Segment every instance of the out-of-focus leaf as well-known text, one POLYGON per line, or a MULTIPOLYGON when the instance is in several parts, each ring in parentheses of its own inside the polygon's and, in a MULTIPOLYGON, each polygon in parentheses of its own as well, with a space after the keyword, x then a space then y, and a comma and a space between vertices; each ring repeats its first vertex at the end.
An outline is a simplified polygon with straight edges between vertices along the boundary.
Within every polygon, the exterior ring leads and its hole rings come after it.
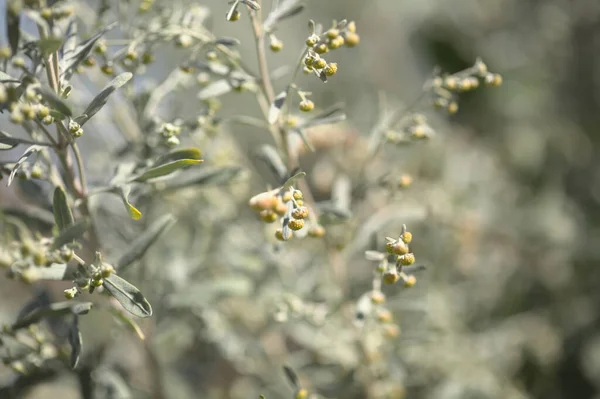
POLYGON ((386 258, 386 254, 376 251, 372 250, 368 250, 366 251, 365 252, 365 256, 367 260, 376 261, 381 261, 385 259, 386 258))
POLYGON ((40 87, 39 92, 43 98, 49 105, 53 109, 59 112, 65 116, 70 117, 72 116, 72 112, 69 105, 62 99, 51 89, 47 87, 40 87))
POLYGON ((1 131, 0 132, 0 150, 9 150, 15 147, 21 143, 18 139, 14 138, 9 134, 5 132, 1 131))
POLYGON ((48 306, 38 307, 35 308, 23 316, 12 325, 12 329, 15 330, 26 327, 40 320, 45 317, 54 317, 69 314, 81 315, 82 314, 87 314, 93 305, 91 302, 79 302, 70 300, 72 301, 58 302, 48 306))
POLYGON ((131 218, 135 220, 138 220, 142 217, 142 213, 134 206, 130 203, 128 198, 131 188, 128 186, 121 186, 117 189, 120 195, 123 202, 124 203, 131 218))
POLYGON ((226 14, 226 20, 230 22, 233 15, 233 14, 237 9, 238 3, 239 5, 239 0, 235 0, 226 14))
POLYGON ((189 159, 200 160, 201 158, 201 151, 196 148, 190 148, 186 149, 182 149, 173 151, 166 154, 158 158, 154 165, 157 166, 169 163, 173 161, 189 159))
POLYGON ((77 267, 68 265, 63 263, 55 263, 48 267, 37 267, 31 270, 34 280, 65 281, 74 279, 77 271, 77 267))
POLYGON ((144 255, 151 245, 155 243, 158 238, 166 231, 173 226, 176 220, 172 215, 165 215, 160 218, 151 224, 149 228, 137 238, 128 246, 128 250, 119 258, 115 264, 115 268, 121 272, 144 255))
POLYGON ((104 280, 103 287, 116 299, 121 303, 125 310, 136 316, 144 318, 152 315, 152 309, 149 303, 138 289, 129 282, 114 274, 104 280))
POLYGON ((232 86, 228 79, 220 79, 209 84, 201 90, 199 91, 198 96, 199 100, 205 100, 211 98, 218 97, 227 93, 232 90, 232 86))
POLYGON ((13 77, 2 71, 0 71, 0 82, 5 83, 10 83, 10 82, 14 83, 18 83, 21 81, 18 79, 13 77))
POLYGON ((299 135, 305 145, 311 152, 315 152, 315 148, 314 147, 310 142, 306 136, 306 135, 303 129, 294 129, 293 132, 299 135))
POLYGON ((132 179, 132 181, 139 182, 144 182, 148 180, 168 175, 176 171, 193 165, 202 163, 202 160, 194 159, 179 159, 179 160, 167 163, 150 169, 146 171, 136 178, 132 179))
POLYGON ((54 240, 53 244, 53 248, 59 248, 63 245, 68 244, 75 240, 81 239, 84 233, 88 230, 89 226, 89 219, 82 219, 71 225, 65 228, 54 240))
POLYGON ((299 389, 300 387, 299 379, 297 375, 294 370, 290 367, 284 364, 283 369, 286 376, 286 377, 290 383, 294 388, 299 389))
POLYGON ((347 209, 343 209, 338 207, 333 204, 329 203, 323 204, 323 203, 318 205, 321 212, 319 219, 319 223, 326 225, 330 225, 335 224, 342 223, 346 221, 352 217, 352 212, 347 209))
POLYGON ((28 158, 35 153, 41 150, 43 147, 38 145, 34 145, 29 147, 17 161, 13 167, 10 174, 8 179, 7 186, 10 186, 16 175, 19 169, 28 158))
POLYGON ((56 187, 53 197, 53 210, 55 221, 57 226, 61 232, 74 223, 74 219, 70 208, 68 204, 66 194, 62 187, 56 187))
POLYGON ((68 338, 72 349, 70 360, 70 365, 73 370, 77 367, 82 349, 82 337, 81 333, 79 329, 79 319, 78 315, 74 315, 72 323, 69 330, 69 334, 68 338))
POLYGON ((269 13, 263 25, 266 32, 270 32, 278 22, 291 17, 298 14, 304 9, 304 5, 301 4, 302 0, 286 0, 279 3, 278 7, 269 13))
POLYGON ((20 15, 23 5, 21 0, 7 0, 6 5, 6 31, 9 44, 13 55, 17 54, 20 37, 20 15))
POLYGON ((19 312, 16 318, 16 322, 20 321, 35 309, 44 307, 48 307, 51 303, 49 292, 45 289, 40 289, 36 294, 34 298, 27 302, 19 312))
POLYGON ((268 116, 268 121, 271 125, 275 123, 278 119, 282 108, 285 102, 287 95, 287 89, 279 93, 275 98, 272 104, 271 104, 268 116))
POLYGON ((261 9, 260 5, 255 1, 253 0, 240 0, 240 2, 246 5, 251 8, 251 9, 256 11, 261 9))
POLYGON ((240 174, 242 168, 235 166, 229 166, 231 167, 215 168, 204 168, 192 176, 173 183, 169 182, 164 190, 175 190, 198 185, 215 185, 226 184, 240 174))
POLYGON ((235 38, 225 37, 220 37, 215 40, 215 44, 220 44, 229 47, 235 46, 240 44, 240 42, 239 40, 235 38))
POLYGON ((285 181, 282 187, 282 191, 287 189, 294 185, 297 180, 306 176, 306 172, 298 172, 289 178, 285 181))
POLYGON ((293 205, 293 201, 291 200, 286 203, 287 210, 283 218, 282 227, 282 236, 285 241, 289 240, 292 236, 293 232, 289 226, 288 225, 289 222, 292 218, 292 212, 294 207, 293 205))
POLYGON ((105 33, 113 28, 116 24, 116 21, 103 29, 95 35, 76 46, 72 51, 65 52, 60 64, 61 78, 70 79, 79 64, 86 59, 96 43, 105 33))
POLYGON ((176 308, 181 307, 195 307, 199 304, 207 303, 211 303, 218 300, 223 297, 247 297, 252 294, 254 287, 254 283, 249 277, 242 275, 229 275, 227 276, 214 278, 209 281, 198 282, 190 285, 181 291, 170 295, 168 300, 169 306, 176 308))
POLYGON ((124 72, 116 77, 93 99, 85 110, 82 115, 79 116, 74 120, 82 126, 101 109, 107 102, 110 95, 129 81, 133 76, 133 74, 129 72, 124 72))
POLYGON ((266 162, 267 166, 271 169, 276 176, 279 181, 281 181, 285 179, 288 173, 287 168, 284 163, 279 154, 275 148, 269 145, 264 145, 258 150, 257 154, 258 158, 266 162))
POLYGON ((118 309, 111 306, 110 311, 118 320, 124 324, 138 336, 141 340, 145 340, 145 336, 142 330, 137 323, 137 322, 122 312, 118 309))
POLYGON ((40 50, 45 57, 55 52, 59 49, 63 42, 60 38, 52 37, 49 37, 38 40, 37 44, 40 50))

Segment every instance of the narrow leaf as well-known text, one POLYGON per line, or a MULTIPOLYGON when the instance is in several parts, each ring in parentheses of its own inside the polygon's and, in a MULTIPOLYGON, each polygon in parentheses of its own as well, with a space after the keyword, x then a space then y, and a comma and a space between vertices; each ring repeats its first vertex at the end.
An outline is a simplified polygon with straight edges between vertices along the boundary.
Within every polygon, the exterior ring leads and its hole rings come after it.
POLYGON ((34 281, 35 280, 64 281, 69 280, 73 280, 75 277, 77 269, 76 266, 73 266, 62 263, 54 263, 48 267, 40 267, 32 269, 34 281))
POLYGON ((76 46, 72 51, 65 53, 60 65, 61 77, 65 79, 70 79, 79 64, 86 59, 96 43, 105 33, 113 28, 117 23, 112 23, 92 37, 76 46))
POLYGON ((145 336, 142 330, 135 320, 134 320, 126 314, 117 309, 111 306, 110 311, 118 320, 124 324, 139 337, 141 341, 145 340, 145 336))
POLYGON ((90 302, 64 301, 66 302, 62 302, 54 303, 48 306, 38 307, 25 315, 12 325, 12 329, 15 330, 26 327, 39 321, 45 317, 51 317, 62 316, 68 314, 74 314, 79 315, 88 313, 93 304, 90 302))
POLYGON ((274 100, 270 107, 268 118, 269 124, 274 124, 278 119, 282 108, 285 102, 287 95, 287 89, 279 93, 274 100))
POLYGON ((64 229, 70 226, 74 223, 74 219, 70 208, 68 204, 66 195, 64 190, 60 187, 56 187, 53 197, 53 211, 56 224, 60 231, 64 231, 64 229))
POLYGON ((38 47, 44 56, 47 56, 55 52, 59 49, 62 44, 61 38, 51 37, 40 39, 37 43, 38 47))
POLYGON ((8 0, 6 3, 6 29, 8 41, 13 55, 17 54, 20 37, 20 13, 22 5, 20 0, 8 0))
POLYGON ((138 289, 130 283, 118 276, 114 274, 104 280, 103 287, 116 299, 121 303, 125 310, 136 316, 144 318, 152 315, 152 307, 138 289))
POLYGON ((14 138, 9 134, 5 132, 1 131, 0 132, 0 150, 9 150, 15 147, 21 143, 18 139, 14 138))
POLYGON ((63 99, 60 98, 54 91, 49 88, 45 87, 40 87, 39 91, 43 98, 49 105, 50 107, 59 112, 65 116, 70 117, 72 116, 72 112, 70 108, 63 99))
POLYGON ((79 361, 80 356, 82 349, 82 335, 79 329, 79 319, 78 315, 74 315, 72 323, 69 330, 69 342, 71 346, 72 350, 70 360, 70 365, 72 369, 76 368, 79 361))
POLYGON ((151 224, 149 228, 131 243, 127 251, 119 258, 115 264, 115 268, 121 272, 134 262, 142 257, 146 252, 164 232, 171 228, 175 222, 175 218, 171 215, 165 215, 151 224))
POLYGON ((175 190, 189 187, 195 185, 217 185, 226 184, 234 178, 239 175, 242 170, 242 168, 235 166, 219 168, 204 168, 190 177, 173 183, 169 182, 165 188, 167 190, 175 190))
POLYGON ((128 197, 129 193, 131 189, 129 186, 120 186, 118 190, 122 200, 125 205, 130 216, 133 220, 138 220, 142 217, 142 213, 134 206, 129 202, 128 197))
POLYGON ((166 164, 174 161, 188 159, 200 160, 201 156, 201 151, 196 148, 189 148, 187 149, 182 149, 173 151, 158 158, 154 165, 155 166, 166 164))
POLYGON ((112 93, 125 84, 133 77, 132 73, 128 72, 124 72, 119 75, 112 80, 90 103, 82 115, 78 116, 76 120, 80 125, 84 124, 99 111, 101 110, 103 106, 107 103, 109 97, 112 93))
POLYGON ((226 14, 226 19, 227 21, 231 21, 232 16, 234 12, 235 12, 239 3, 239 0, 236 0, 232 5, 226 14))
POLYGON ((176 161, 171 162, 152 168, 148 170, 141 175, 133 179, 132 181, 139 182, 144 182, 148 180, 168 175, 176 171, 187 167, 193 165, 203 162, 202 160, 194 159, 181 159, 176 161))
POLYGON ((297 180, 306 176, 306 173, 304 172, 298 172, 286 180, 281 189, 284 191, 292 186, 293 186, 296 181, 297 180))
POLYGON ((225 46, 230 47, 236 46, 240 44, 240 42, 238 39, 229 37, 220 37, 215 40, 215 44, 220 44, 225 46))
POLYGON ((29 147, 17 161, 13 167, 10 174, 8 179, 7 186, 10 186, 16 175, 19 169, 27 160, 30 156, 39 151, 44 147, 38 145, 34 145, 29 147))
POLYGON ((287 378, 290 383, 294 388, 299 389, 300 387, 299 379, 297 375, 294 370, 290 367, 284 364, 283 369, 285 374, 287 378))
POLYGON ((264 145, 258 150, 257 154, 258 158, 266 162, 268 167, 269 167, 280 181, 286 178, 287 172, 288 174, 287 168, 278 153, 276 149, 268 145, 264 145))
POLYGON ((74 240, 78 240, 82 238, 84 234, 89 228, 89 220, 83 219, 65 228, 54 240, 53 244, 53 248, 59 248, 64 245, 73 242, 74 240))
POLYGON ((201 90, 199 91, 198 96, 199 100, 204 100, 221 96, 231 91, 233 86, 230 84, 228 79, 220 79, 209 84, 201 90))
POLYGON ((305 145, 311 152, 315 152, 316 151, 314 147, 310 141, 306 136, 305 131, 302 129, 296 129, 292 131, 299 135, 305 145))
POLYGON ((244 4, 245 4, 253 10, 255 11, 260 10, 261 7, 260 6, 256 1, 252 0, 239 0, 244 4))

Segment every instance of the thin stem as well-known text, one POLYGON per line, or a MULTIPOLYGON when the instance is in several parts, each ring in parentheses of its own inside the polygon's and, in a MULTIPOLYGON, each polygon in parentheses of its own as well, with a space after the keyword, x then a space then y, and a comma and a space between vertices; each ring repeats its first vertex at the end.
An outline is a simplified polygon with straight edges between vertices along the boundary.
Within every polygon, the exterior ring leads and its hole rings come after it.
POLYGON ((264 31, 262 27, 262 12, 260 8, 255 13, 251 12, 249 17, 251 18, 258 58, 259 67, 259 71, 266 96, 269 103, 272 103, 274 99, 274 92, 270 78, 266 57, 264 35, 264 31))
POLYGON ((73 151, 78 168, 81 193, 80 193, 83 197, 87 196, 87 186, 86 177, 84 169, 83 160, 79 148, 75 142, 71 143, 71 147, 73 151))

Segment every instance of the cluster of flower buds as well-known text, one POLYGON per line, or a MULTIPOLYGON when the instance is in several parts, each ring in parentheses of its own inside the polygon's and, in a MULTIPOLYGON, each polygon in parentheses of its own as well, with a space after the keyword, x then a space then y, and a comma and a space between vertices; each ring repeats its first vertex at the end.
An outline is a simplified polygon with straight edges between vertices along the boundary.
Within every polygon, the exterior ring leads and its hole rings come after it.
POLYGON ((430 139, 434 136, 435 132, 431 126, 429 125, 425 116, 421 114, 416 113, 401 121, 394 129, 391 129, 386 132, 386 141, 397 145, 402 145, 409 144, 415 141, 430 139))
POLYGON ((36 323, 23 328, 15 330, 12 326, 7 324, 3 326, 0 332, 0 347, 4 347, 0 354, 1 362, 15 373, 23 375, 31 374, 43 367, 46 360, 56 358, 59 354, 59 349, 55 343, 51 342, 52 336, 47 329, 36 323), (14 351, 8 350, 10 344, 5 346, 9 340, 19 345, 24 350, 14 351))
POLYGON ((488 86, 495 87, 502 85, 502 76, 496 73, 489 72, 487 66, 481 59, 477 59, 473 66, 462 71, 450 75, 442 76, 437 76, 431 81, 431 85, 433 94, 433 103, 436 108, 444 109, 450 114, 455 114, 458 110, 458 94, 477 89, 480 85, 480 79, 488 86))
POLYGON ((21 95, 20 89, 22 89, 22 85, 17 88, 19 84, 7 83, 0 83, 0 109, 7 108, 10 112, 10 121, 15 124, 21 125, 26 121, 37 120, 47 125, 52 123, 54 120, 50 114, 50 109, 42 103, 42 96, 37 92, 35 88, 38 84, 29 84, 21 95))
POLYGON ((178 137, 180 135, 182 128, 180 124, 166 122, 161 124, 157 125, 157 132, 164 141, 164 143, 169 147, 173 147, 179 145, 180 141, 178 137))
POLYGON ((9 267, 8 278, 17 278, 26 283, 31 284, 39 280, 39 275, 44 273, 40 268, 46 268, 56 264, 68 263, 73 257, 74 251, 70 246, 66 245, 56 248, 53 245, 53 239, 43 238, 39 240, 26 239, 17 246, 3 250, 0 247, 0 267, 9 267))
MULTIPOLYGON (((309 215, 309 209, 304 204, 303 195, 300 190, 291 187, 285 190, 277 189, 264 192, 253 197, 249 201, 250 207, 259 213, 261 220, 266 223, 274 223, 279 219, 281 226, 275 233, 275 237, 281 241, 286 241, 293 237, 293 232, 302 230, 306 225, 305 220, 309 215)), ((308 235, 312 237, 322 237, 325 233, 324 228, 317 224, 309 226, 308 235)))
POLYGON ((337 49, 343 46, 352 47, 357 46, 360 40, 359 36, 356 32, 356 25, 354 21, 348 22, 344 20, 338 23, 334 22, 331 28, 324 33, 318 34, 312 21, 310 25, 310 36, 306 39, 307 51, 303 61, 305 73, 309 74, 313 73, 321 79, 325 81, 327 77, 335 75, 338 69, 337 64, 328 62, 321 56, 331 50, 337 49))
POLYGON ((387 338, 395 338, 399 336, 400 332, 400 328, 398 324, 394 323, 394 318, 392 312, 384 306, 386 299, 385 295, 379 289, 375 289, 362 295, 357 304, 355 317, 357 322, 362 325, 367 320, 375 322, 382 335, 387 338))
POLYGON ((398 239, 386 237, 386 246, 385 244, 386 253, 375 251, 367 251, 365 254, 368 260, 378 261, 377 272, 381 274, 382 281, 387 284, 394 284, 401 280, 403 281, 405 287, 413 287, 416 283, 416 277, 411 274, 407 274, 402 268, 413 265, 415 261, 415 255, 409 250, 409 245, 412 240, 412 234, 406 230, 406 226, 403 224, 401 233, 398 239), (391 256, 394 260, 389 260, 391 256))
POLYGON ((110 277, 114 271, 114 267, 111 265, 103 262, 101 255, 97 251, 93 263, 89 266, 88 275, 80 275, 73 281, 74 287, 64 290, 65 298, 72 299, 78 296, 84 291, 87 291, 92 294, 96 288, 102 286, 106 278, 110 277))

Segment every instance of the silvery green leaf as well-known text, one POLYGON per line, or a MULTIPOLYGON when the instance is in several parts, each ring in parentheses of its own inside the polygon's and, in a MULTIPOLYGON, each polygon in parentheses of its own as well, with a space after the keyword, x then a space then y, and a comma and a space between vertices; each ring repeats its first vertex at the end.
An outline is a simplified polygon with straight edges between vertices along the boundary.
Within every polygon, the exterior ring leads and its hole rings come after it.
POLYGON ((234 13, 237 9, 239 2, 240 1, 236 0, 232 5, 226 14, 226 20, 230 22, 234 13))
POLYGON ((144 318, 152 315, 152 307, 138 289, 130 283, 115 274, 113 274, 104 280, 103 286, 109 294, 110 294, 121 303, 125 310, 136 316, 144 318))
POLYGON ((136 177, 131 180, 133 182, 145 182, 152 179, 169 175, 179 170, 186 168, 190 166, 199 164, 204 161, 197 159, 180 159, 175 161, 174 161, 157 166, 149 169, 144 172, 140 175, 136 177))
POLYGON ((80 240, 89 227, 89 220, 85 219, 82 219, 73 224, 70 225, 63 230, 61 232, 54 240, 52 247, 56 249, 66 244, 68 244, 76 240, 80 240))
POLYGON ((285 179, 288 173, 287 168, 284 163, 279 154, 275 148, 269 145, 263 145, 257 152, 257 157, 267 163, 267 165, 281 182, 284 178, 285 179))
POLYGON ((139 236, 129 245, 127 250, 117 261, 114 266, 120 273, 136 261, 143 257, 146 252, 156 241, 161 235, 172 227, 176 220, 172 215, 164 215, 149 226, 148 229, 139 236))
POLYGON ((326 74, 324 69, 318 73, 318 76, 323 83, 326 83, 328 80, 327 74, 326 74))
POLYGON ((287 378, 290 383, 295 389, 299 389, 300 387, 299 379, 297 375, 294 370, 290 367, 284 364, 283 369, 285 374, 287 378))
POLYGON ((129 72, 124 72, 116 77, 93 99, 85 110, 82 115, 79 116, 74 120, 82 126, 101 109, 107 102, 110 95, 119 88, 128 82, 133 76, 133 74, 129 72))
POLYGON ((15 147, 20 144, 20 141, 9 134, 5 132, 1 131, 0 132, 0 150, 9 150, 15 147))
POLYGON ((288 189, 292 186, 294 185, 297 180, 306 176, 306 172, 300 172, 296 173, 287 179, 282 186, 281 190, 284 191, 288 189))
POLYGON ((64 281, 68 280, 72 280, 75 278, 77 271, 77 267, 75 266, 68 265, 64 263, 54 263, 48 267, 41 267, 35 268, 32 272, 36 280, 64 281))
POLYGON ((48 104, 52 109, 59 112, 65 116, 70 117, 72 116, 72 112, 70 106, 51 89, 47 87, 40 87, 39 92, 43 98, 48 104))
POLYGON ((305 128, 317 126, 337 123, 346 120, 347 118, 345 114, 339 115, 334 115, 322 118, 316 118, 308 120, 301 124, 301 128, 305 128))
POLYGON ((287 89, 279 93, 275 98, 272 104, 271 104, 268 116, 268 121, 271 125, 275 123, 278 119, 282 108, 285 102, 287 95, 287 89))
POLYGON ((9 176, 7 186, 10 186, 19 169, 28 158, 35 153, 44 148, 38 145, 34 145, 29 147, 17 161, 13 167, 9 176))
POLYGON ((60 231, 64 231, 65 229, 73 224, 74 220, 71 210, 69 207, 65 191, 60 187, 56 187, 53 197, 53 211, 56 224, 60 231))
POLYGON ((316 151, 314 147, 310 142, 306 136, 306 135, 303 129, 294 129, 290 131, 298 135, 299 135, 305 145, 311 152, 315 152, 316 151))
POLYGON ((240 0, 240 2, 246 5, 255 11, 260 10, 261 7, 260 6, 256 1, 252 0, 240 0))
POLYGON ((185 149, 181 149, 172 151, 158 158, 154 165, 155 166, 163 165, 169 163, 173 161, 189 159, 197 160, 201 160, 201 151, 196 148, 189 148, 185 149))
POLYGON ((210 168, 204 168, 197 173, 180 180, 172 182, 170 180, 166 185, 165 190, 175 190, 197 185, 217 185, 226 184, 238 175, 243 169, 234 165, 229 167, 217 168, 216 167, 210 168))
POLYGON ((36 307, 29 312, 25 314, 12 325, 13 330, 21 329, 39 321, 43 318, 52 316, 53 317, 71 314, 79 315, 83 314, 87 314, 93 305, 91 302, 80 302, 69 300, 71 301, 60 302, 54 303, 47 306, 36 307))
POLYGON ((5 18, 6 28, 6 32, 9 44, 13 55, 17 54, 20 37, 20 13, 22 8, 22 4, 20 0, 7 0, 5 4, 6 4, 6 11, 5 18))
POLYGON ((220 44, 229 47, 236 46, 240 44, 241 43, 239 39, 228 37, 220 37, 215 40, 215 44, 220 44))
POLYGON ((43 307, 47 307, 51 304, 51 300, 48 291, 42 289, 37 292, 34 298, 27 302, 21 309, 17 315, 16 322, 20 321, 26 316, 34 310, 43 307))
POLYGON ((96 43, 105 33, 113 28, 116 24, 116 22, 109 25, 93 36, 78 45, 71 51, 65 52, 65 53, 60 63, 59 69, 61 72, 61 78, 68 80, 70 79, 74 72, 81 62, 86 59, 96 43))
POLYGON ((372 250, 368 250, 366 251, 365 252, 365 257, 367 260, 376 261, 381 261, 385 259, 387 255, 380 252, 372 250))
POLYGON ((124 324, 132 331, 142 340, 145 340, 145 336, 142 330, 137 323, 137 322, 130 317, 119 309, 113 308, 115 307, 110 307, 109 310, 117 319, 119 321, 124 324))
POLYGON ((128 213, 133 220, 138 220, 142 217, 142 213, 133 205, 129 201, 128 197, 131 190, 131 186, 120 186, 116 189, 126 207, 128 213))
POLYGON ((72 369, 76 368, 79 361, 80 356, 82 349, 82 335, 79 329, 79 316, 74 314, 72 323, 69 329, 68 339, 72 349, 70 359, 70 365, 72 369))
POLYGON ((60 38, 52 37, 49 37, 41 39, 36 43, 38 47, 44 56, 47 56, 55 52, 59 49, 62 44, 62 40, 60 38))
POLYGON ((285 19, 293 16, 299 13, 304 9, 304 5, 302 4, 302 0, 285 0, 280 2, 276 8, 271 11, 265 20, 263 25, 266 32, 271 32, 277 23, 285 19))
POLYGON ((421 264, 412 264, 414 265, 404 266, 402 267, 402 271, 408 274, 410 274, 424 270, 428 269, 427 268, 425 265, 421 264))
POLYGON ((201 100, 205 100, 211 98, 217 97, 226 94, 232 90, 232 86, 228 79, 220 79, 209 84, 201 90, 199 92, 197 97, 201 100))
POLYGON ((294 207, 293 205, 293 201, 291 200, 286 203, 287 210, 283 218, 282 225, 282 234, 283 238, 285 241, 289 240, 292 236, 293 232, 288 225, 289 222, 292 218, 292 212, 294 207))
POLYGON ((2 71, 0 71, 0 82, 5 83, 19 83, 20 81, 20 80, 9 75, 2 71))

